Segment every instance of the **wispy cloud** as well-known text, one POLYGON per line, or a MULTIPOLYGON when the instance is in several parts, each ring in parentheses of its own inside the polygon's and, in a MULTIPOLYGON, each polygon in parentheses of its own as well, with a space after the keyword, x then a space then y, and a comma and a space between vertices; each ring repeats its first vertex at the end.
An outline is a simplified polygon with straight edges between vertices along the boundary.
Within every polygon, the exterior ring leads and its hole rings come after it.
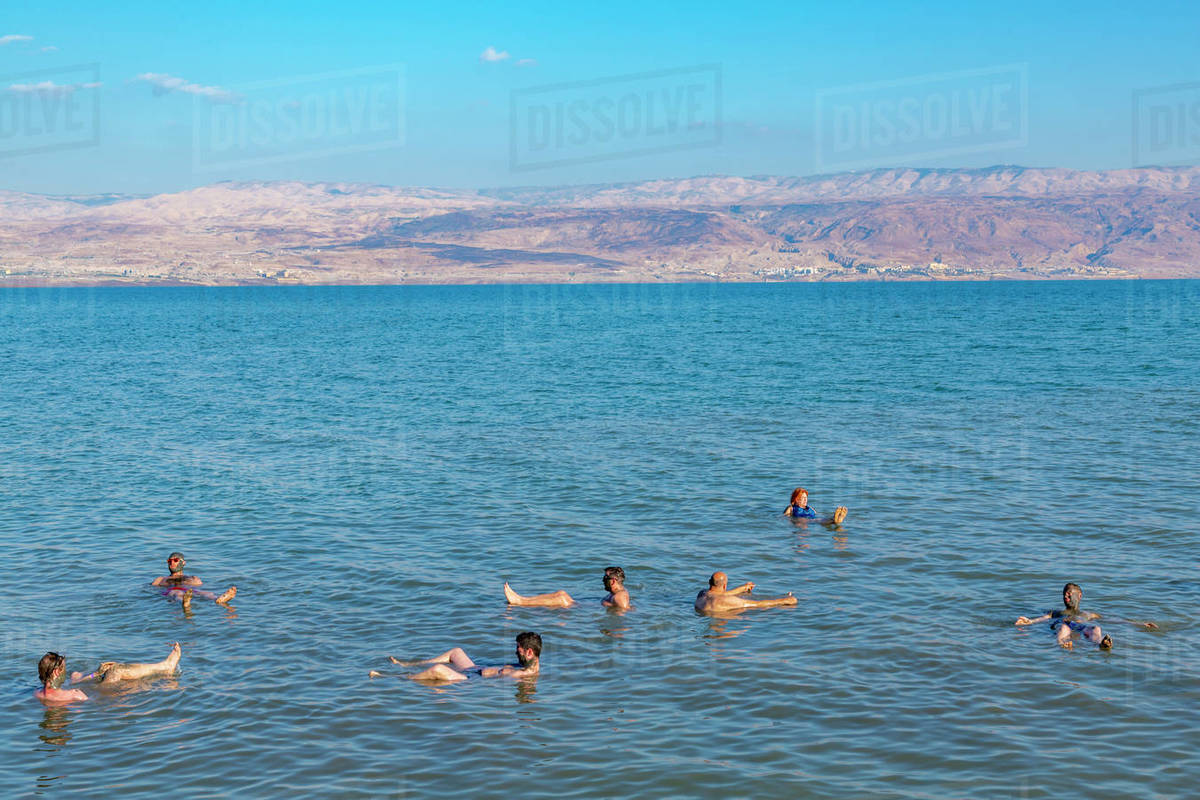
POLYGON ((516 61, 515 65, 519 67, 530 67, 537 66, 538 62, 535 58, 523 58, 516 61))
POLYGON ((91 82, 76 84, 57 84, 52 81, 42 81, 37 83, 21 84, 13 84, 7 87, 8 92, 20 94, 29 94, 36 93, 50 95, 67 95, 81 89, 99 89, 103 84, 99 82, 91 82))
POLYGON ((479 61, 482 63, 499 62, 510 58, 510 54, 506 51, 497 51, 495 47, 489 45, 479 56, 479 61))
POLYGON ((56 46, 45 46, 41 48, 41 52, 45 52, 48 53, 52 52, 56 52, 60 49, 56 46))
POLYGON ((34 37, 27 35, 8 34, 8 35, 0 36, 0 46, 18 42, 25 42, 32 41, 34 37))
POLYGON ((153 88, 153 93, 157 96, 176 91, 197 96, 206 97, 215 102, 225 102, 230 103, 240 101, 240 96, 229 90, 214 86, 206 86, 190 82, 182 78, 163 73, 143 73, 136 76, 134 80, 150 84, 153 88))

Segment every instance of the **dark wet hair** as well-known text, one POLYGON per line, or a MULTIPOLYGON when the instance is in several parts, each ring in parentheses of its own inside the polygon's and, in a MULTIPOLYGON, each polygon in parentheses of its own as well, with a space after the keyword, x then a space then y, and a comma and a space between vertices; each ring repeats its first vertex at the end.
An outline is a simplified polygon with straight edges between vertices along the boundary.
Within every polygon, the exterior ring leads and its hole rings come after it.
POLYGON ((618 566, 609 566, 611 567, 606 567, 604 572, 605 578, 614 578, 623 584, 625 581, 625 574, 623 569, 618 566))
POLYGON ((516 643, 519 648, 533 650, 535 657, 540 657, 542 646, 542 639, 538 633, 532 632, 521 632, 516 637, 516 643))
POLYGON ((43 684, 50 680, 53 673, 65 664, 65 657, 59 654, 52 652, 47 652, 40 660, 38 664, 38 671, 39 679, 43 684))

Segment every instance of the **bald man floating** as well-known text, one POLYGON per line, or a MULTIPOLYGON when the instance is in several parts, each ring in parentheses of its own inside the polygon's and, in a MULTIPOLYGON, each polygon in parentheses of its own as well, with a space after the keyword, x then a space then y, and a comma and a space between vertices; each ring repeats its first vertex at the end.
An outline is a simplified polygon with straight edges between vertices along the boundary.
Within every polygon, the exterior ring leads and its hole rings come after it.
POLYGON ((753 608, 766 608, 797 605, 797 599, 789 591, 785 596, 771 599, 756 600, 743 596, 753 591, 756 584, 749 582, 733 589, 728 589, 728 579, 726 573, 718 571, 709 578, 709 588, 698 593, 694 605, 696 611, 702 613, 722 613, 753 608))

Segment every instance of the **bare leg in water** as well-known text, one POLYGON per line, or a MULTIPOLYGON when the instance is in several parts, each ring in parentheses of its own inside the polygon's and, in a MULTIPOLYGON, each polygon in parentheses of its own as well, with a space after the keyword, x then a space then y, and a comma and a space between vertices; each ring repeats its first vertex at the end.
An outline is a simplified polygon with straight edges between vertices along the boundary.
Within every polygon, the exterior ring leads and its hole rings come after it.
POLYGON ((507 602, 512 605, 521 606, 536 606, 565 608, 574 604, 574 600, 567 592, 560 590, 555 592, 531 596, 522 596, 516 592, 505 582, 504 591, 507 602))
POLYGON ((171 674, 175 671, 181 656, 181 647, 177 641, 168 656, 160 662, 146 663, 134 663, 102 662, 95 672, 88 675, 82 675, 77 672, 71 675, 72 682, 77 682, 94 679, 97 683, 112 682, 123 680, 134 680, 159 675, 171 674))
MULTIPOLYGON (((430 668, 409 677, 414 680, 453 681, 466 680, 466 676, 457 670, 471 669, 475 665, 462 648, 456 647, 437 657, 417 662, 434 664, 430 668)), ((388 657, 392 662, 398 664, 404 663, 392 657, 388 657)))
POLYGON ((197 589, 190 588, 182 592, 178 590, 172 590, 172 593, 179 593, 182 606, 185 611, 190 611, 192 600, 195 595, 207 600, 211 600, 217 604, 226 605, 237 595, 237 586, 232 586, 219 596, 212 593, 197 589))
POLYGON ((1084 639, 1096 644, 1102 649, 1112 649, 1112 638, 1104 633, 1099 625, 1064 620, 1058 626, 1056 636, 1058 643, 1065 649, 1074 649, 1070 637, 1072 632, 1079 632, 1084 639))

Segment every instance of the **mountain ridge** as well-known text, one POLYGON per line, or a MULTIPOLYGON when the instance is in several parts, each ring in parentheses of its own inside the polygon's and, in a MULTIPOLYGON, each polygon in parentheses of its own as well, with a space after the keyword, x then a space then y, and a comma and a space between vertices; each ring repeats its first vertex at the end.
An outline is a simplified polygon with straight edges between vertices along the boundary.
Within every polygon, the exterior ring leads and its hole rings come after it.
POLYGON ((1095 172, 1003 165, 976 169, 894 168, 813 176, 712 176, 579 186, 461 189, 330 182, 264 181, 223 182, 154 196, 47 196, 0 190, 0 285, 86 284, 407 283, 735 280, 977 279, 1071 277, 1200 277, 1200 167, 1156 167, 1095 172))

